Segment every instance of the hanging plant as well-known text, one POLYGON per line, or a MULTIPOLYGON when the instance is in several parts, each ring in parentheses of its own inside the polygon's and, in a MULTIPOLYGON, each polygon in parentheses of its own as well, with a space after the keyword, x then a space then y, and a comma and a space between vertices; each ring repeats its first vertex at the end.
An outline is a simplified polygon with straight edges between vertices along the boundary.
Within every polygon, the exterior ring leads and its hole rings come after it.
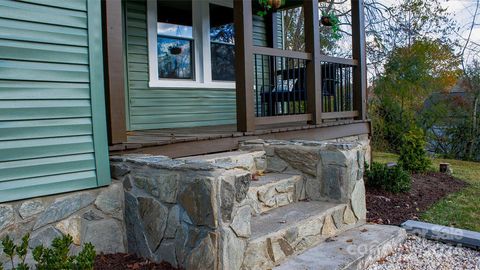
POLYGON ((340 22, 338 18, 333 12, 328 13, 324 11, 322 13, 321 20, 321 24, 324 26, 331 27, 332 38, 335 40, 339 40, 342 36, 339 32, 339 24, 340 22))
POLYGON ((174 55, 178 55, 182 53, 182 48, 177 46, 173 46, 169 47, 170 54, 174 55))
POLYGON ((286 4, 285 3, 286 0, 258 0, 258 2, 260 6, 260 10, 258 12, 257 10, 257 15, 262 17, 268 14, 269 11, 273 9, 274 10, 278 9, 286 4))

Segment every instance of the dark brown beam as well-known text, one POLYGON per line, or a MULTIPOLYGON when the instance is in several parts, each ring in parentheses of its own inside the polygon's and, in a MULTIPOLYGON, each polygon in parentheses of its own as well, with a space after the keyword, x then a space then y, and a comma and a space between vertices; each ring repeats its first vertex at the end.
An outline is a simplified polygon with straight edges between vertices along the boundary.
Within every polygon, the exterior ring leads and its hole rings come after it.
POLYGON ((366 59, 365 40, 364 4, 364 0, 351 0, 352 12, 352 40, 353 58, 357 61, 357 65, 354 69, 354 74, 353 78, 354 82, 354 100, 353 105, 354 109, 360 113, 357 119, 361 119, 363 120, 367 118, 367 92, 366 94, 367 86, 366 59))
POLYGON ((347 65, 356 66, 358 63, 358 61, 354 59, 348 59, 344 58, 321 55, 320 58, 321 61, 333 63, 343 64, 347 65))
POLYGON ((323 113, 322 116, 323 119, 332 119, 349 118, 354 118, 359 116, 359 115, 358 111, 344 111, 342 112, 333 112, 323 113))
POLYGON ((109 0, 104 1, 105 43, 105 56, 106 64, 105 77, 107 92, 109 136, 109 144, 116 144, 127 141, 126 126, 125 99, 125 85, 124 76, 125 70, 123 53, 124 52, 122 1, 116 0, 109 0))
POLYGON ((301 122, 306 122, 311 121, 312 118, 310 114, 298 114, 296 115, 288 115, 280 116, 260 117, 256 117, 255 122, 257 126, 263 125, 274 124, 284 123, 301 122))
POLYGON ((253 131, 255 130, 254 98, 253 87, 254 83, 253 74, 254 67, 252 50, 253 44, 252 2, 250 1, 234 0, 234 14, 235 36, 235 54, 236 82, 237 126, 237 130, 242 132, 253 131))
POLYGON ((307 112, 311 114, 312 116, 311 124, 317 124, 321 123, 322 102, 321 101, 321 73, 320 50, 319 23, 319 15, 318 0, 305 0, 303 4, 304 9, 305 31, 305 52, 311 54, 311 61, 307 61, 306 73, 307 79, 307 112))
POLYGON ((292 51, 273 48, 263 47, 257 46, 253 46, 252 48, 252 52, 256 54, 281 57, 292 58, 296 58, 306 60, 311 60, 311 53, 296 51, 292 51))

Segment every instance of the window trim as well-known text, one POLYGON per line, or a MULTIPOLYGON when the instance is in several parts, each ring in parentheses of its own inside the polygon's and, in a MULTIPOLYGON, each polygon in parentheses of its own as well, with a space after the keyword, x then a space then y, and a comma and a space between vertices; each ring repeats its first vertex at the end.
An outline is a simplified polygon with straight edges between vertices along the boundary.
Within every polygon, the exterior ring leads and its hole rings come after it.
POLYGON ((218 0, 202 1, 192 1, 192 15, 193 23, 192 27, 193 45, 193 72, 194 80, 178 79, 160 79, 158 76, 158 70, 157 31, 157 0, 147 0, 147 25, 148 47, 149 83, 149 87, 162 88, 187 88, 230 89, 235 89, 235 82, 221 81, 216 81, 212 80, 211 62, 210 35, 209 4, 215 4, 229 7, 233 7, 233 1, 218 0))

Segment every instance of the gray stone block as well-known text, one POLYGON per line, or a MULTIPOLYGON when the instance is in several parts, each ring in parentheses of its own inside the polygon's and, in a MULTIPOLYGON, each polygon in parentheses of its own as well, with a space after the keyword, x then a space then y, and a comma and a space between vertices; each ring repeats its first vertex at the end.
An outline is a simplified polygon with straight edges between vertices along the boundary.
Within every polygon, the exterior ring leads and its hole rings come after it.
POLYGON ((28 200, 24 202, 23 202, 20 207, 19 209, 19 213, 23 220, 24 219, 25 219, 40 213, 46 208, 41 200, 28 200))
POLYGON ((0 230, 2 230, 7 227, 13 224, 15 220, 15 217, 13 207, 10 205, 2 204, 4 205, 0 205, 0 230))
POLYGON ((160 203, 151 198, 138 197, 138 212, 144 226, 144 234, 147 238, 150 250, 154 251, 158 247, 160 243, 163 238, 167 223, 168 212, 168 208, 160 203))
POLYGON ((430 239, 443 242, 450 243, 476 249, 480 249, 480 233, 472 231, 450 227, 434 224, 423 222, 408 220, 401 225, 407 232, 421 236, 430 239))
POLYGON ((33 229, 35 230, 45 225, 58 221, 67 217, 79 210, 93 203, 95 197, 90 193, 84 192, 82 193, 77 193, 56 199, 43 213, 39 218, 36 223, 33 229))
POLYGON ((109 253, 125 252, 123 240, 123 236, 124 232, 118 221, 111 219, 105 219, 103 220, 91 222, 86 225, 85 234, 83 241, 83 243, 92 243, 98 253, 102 252, 109 253))
POLYGON ((50 246, 53 239, 57 237, 61 237, 62 235, 60 232, 53 227, 52 226, 48 226, 48 227, 40 229, 32 234, 30 239, 29 246, 30 248, 34 248, 38 246, 42 245, 46 247, 50 246))
POLYGON ((95 201, 95 206, 99 209, 105 213, 113 216, 118 219, 123 219, 124 201, 123 188, 121 184, 117 182, 118 183, 112 183, 111 185, 100 192, 95 201))

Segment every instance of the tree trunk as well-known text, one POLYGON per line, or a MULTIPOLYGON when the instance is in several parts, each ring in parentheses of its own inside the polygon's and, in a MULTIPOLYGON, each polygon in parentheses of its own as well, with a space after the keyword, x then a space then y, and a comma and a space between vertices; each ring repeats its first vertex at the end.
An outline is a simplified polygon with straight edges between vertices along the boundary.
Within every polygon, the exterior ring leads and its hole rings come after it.
POLYGON ((479 94, 477 95, 476 95, 474 100, 472 114, 472 132, 469 145, 468 154, 468 158, 471 159, 473 158, 473 153, 475 149, 475 143, 477 131, 478 124, 477 121, 477 109, 480 97, 480 94, 479 94))

